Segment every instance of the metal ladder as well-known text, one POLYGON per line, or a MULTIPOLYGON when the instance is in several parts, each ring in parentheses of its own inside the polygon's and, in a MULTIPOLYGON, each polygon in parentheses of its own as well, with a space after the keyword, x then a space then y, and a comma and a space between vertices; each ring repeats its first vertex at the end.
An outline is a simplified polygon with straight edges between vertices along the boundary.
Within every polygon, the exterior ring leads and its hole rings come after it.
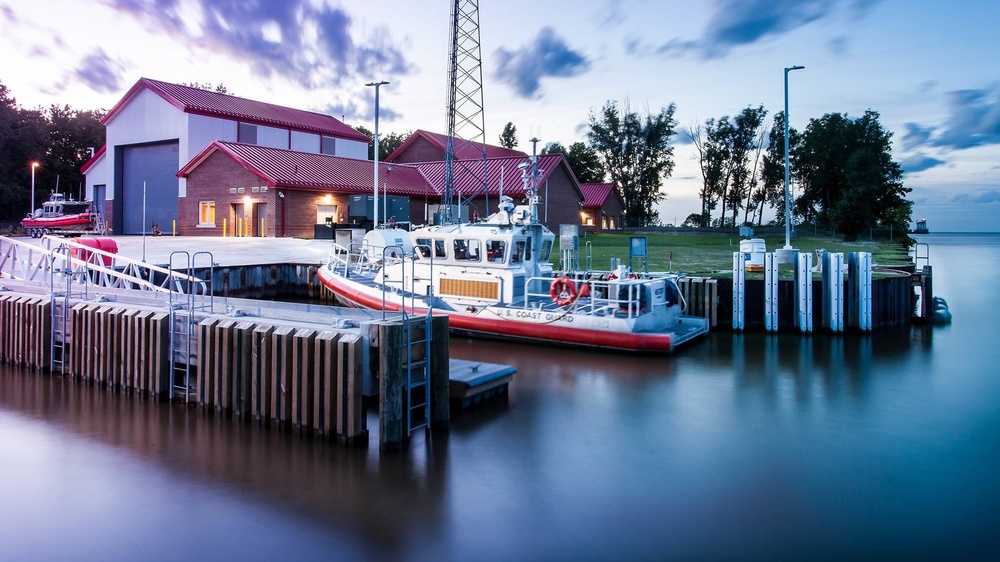
POLYGON ((72 259, 72 249, 64 244, 53 250, 49 277, 51 312, 51 328, 50 373, 66 374, 67 368, 68 326, 72 299, 87 299, 87 283, 81 284, 82 291, 78 293, 73 293, 74 277, 82 275, 88 275, 88 269, 85 265, 81 270, 74 270, 72 259), (56 282, 57 274, 61 274, 65 282, 65 290, 57 291, 56 282), (56 263, 59 259, 64 264, 64 268, 57 268, 56 263))
MULTIPOLYGON (((414 311, 416 303, 416 295, 414 290, 406 292, 401 286, 402 304, 402 320, 404 328, 402 345, 405 351, 402 368, 406 374, 406 431, 408 436, 418 429, 429 427, 430 413, 430 366, 432 335, 432 308, 428 306, 427 313, 419 318, 411 315, 407 310, 414 311)), ((403 259, 410 259, 410 289, 414 289, 416 278, 415 269, 419 248, 414 248, 412 255, 407 256, 400 246, 383 248, 383 265, 387 249, 398 249, 403 259)), ((433 287, 431 285, 428 296, 429 302, 433 302, 433 287)), ((430 257, 431 279, 433 279, 433 257, 430 257)), ((383 319, 385 319, 385 309, 383 305, 383 319)))
POLYGON ((189 402, 192 391, 191 378, 192 349, 195 320, 197 311, 205 310, 212 311, 214 307, 214 294, 210 285, 214 275, 214 258, 210 252, 202 251, 192 255, 185 251, 175 251, 170 254, 169 265, 171 279, 169 284, 171 288, 169 304, 170 318, 170 399, 183 395, 184 402, 189 402), (197 259, 202 255, 208 258, 208 282, 193 282, 197 259), (175 257, 182 257, 183 278, 175 277, 175 257))

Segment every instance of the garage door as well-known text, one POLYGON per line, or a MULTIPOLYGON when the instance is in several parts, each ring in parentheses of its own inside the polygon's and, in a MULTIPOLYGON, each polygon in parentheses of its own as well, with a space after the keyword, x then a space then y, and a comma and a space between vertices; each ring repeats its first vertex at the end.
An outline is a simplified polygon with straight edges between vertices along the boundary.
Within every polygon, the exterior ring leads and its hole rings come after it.
POLYGON ((179 168, 179 147, 177 141, 157 144, 125 147, 123 151, 123 167, 122 172, 124 197, 122 211, 124 234, 140 234, 144 231, 149 234, 154 223, 164 232, 170 232, 173 220, 177 219, 178 199, 178 179, 175 175, 179 168), (145 211, 146 221, 143 225, 143 182, 145 182, 145 211))

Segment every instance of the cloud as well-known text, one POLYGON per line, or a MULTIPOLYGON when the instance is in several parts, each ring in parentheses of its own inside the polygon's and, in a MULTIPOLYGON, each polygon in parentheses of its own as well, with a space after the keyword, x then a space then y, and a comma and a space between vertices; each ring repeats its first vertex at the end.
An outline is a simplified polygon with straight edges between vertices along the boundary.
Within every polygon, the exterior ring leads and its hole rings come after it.
MULTIPOLYGON (((364 99, 360 102, 353 100, 340 100, 319 108, 312 109, 314 111, 340 118, 342 117, 344 122, 348 122, 374 130, 374 103, 373 99, 364 99)), ((380 128, 380 138, 384 132, 381 128, 385 121, 393 121, 403 117, 400 113, 386 105, 384 101, 380 100, 379 110, 380 128)))
MULTIPOLYGON (((658 54, 695 54, 705 59, 723 57, 735 48, 749 45, 790 32, 816 21, 829 17, 837 11, 840 6, 845 6, 854 18, 863 18, 879 0, 718 0, 715 4, 715 10, 701 36, 693 40, 672 39, 656 47, 649 48, 638 45, 632 37, 627 41, 626 50, 633 53, 658 54)), ((838 37, 829 46, 835 52, 846 47, 846 40, 838 37)))
POLYGON ((953 203, 972 204, 985 204, 1000 203, 1000 190, 981 190, 971 193, 960 193, 953 196, 951 200, 953 203))
POLYGON ((934 127, 924 127, 916 123, 909 122, 904 124, 904 133, 902 139, 903 144, 905 149, 910 150, 921 147, 928 143, 934 131, 934 127))
POLYGON ((122 63, 106 54, 102 49, 98 49, 80 60, 79 67, 72 73, 75 77, 96 92, 101 93, 113 93, 120 92, 122 88, 122 80, 125 68, 122 63))
POLYGON ((918 173, 947 163, 946 162, 929 156, 918 154, 903 160, 900 164, 905 173, 918 173))
POLYGON ((306 88, 384 76, 398 76, 408 74, 412 68, 402 51, 381 28, 367 37, 358 38, 351 16, 344 10, 305 0, 246 2, 242 0, 195 0, 183 3, 178 0, 105 0, 115 9, 136 19, 152 30, 163 31, 191 46, 208 51, 221 53, 233 59, 246 62, 259 74, 266 77, 276 75, 291 78, 306 88))
POLYGON ((525 98, 539 98, 540 80, 547 77, 571 77, 579 75, 589 69, 590 63, 583 55, 572 49, 559 37, 551 27, 541 29, 536 39, 527 46, 514 51, 501 48, 496 51, 498 63, 494 77, 511 86, 518 95, 525 98))
POLYGON ((939 128, 940 133, 934 137, 931 143, 936 146, 957 149, 962 149, 1000 143, 1000 93, 995 86, 993 89, 975 89, 952 91, 947 94, 948 117, 944 125, 939 128))
POLYGON ((847 54, 849 42, 847 37, 843 36, 839 36, 830 40, 828 44, 828 48, 832 54, 841 56, 847 54))
POLYGON ((19 24, 19 19, 11 6, 7 4, 2 4, 0 7, 0 12, 7 21, 12 24, 19 24))

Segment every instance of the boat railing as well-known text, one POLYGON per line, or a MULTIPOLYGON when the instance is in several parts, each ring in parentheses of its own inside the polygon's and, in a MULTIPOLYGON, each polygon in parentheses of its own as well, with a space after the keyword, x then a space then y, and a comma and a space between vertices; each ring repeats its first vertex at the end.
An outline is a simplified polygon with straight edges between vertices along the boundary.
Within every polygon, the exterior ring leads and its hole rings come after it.
POLYGON ((609 279, 594 272, 577 272, 573 276, 532 277, 525 280, 525 291, 524 308, 529 309, 542 303, 547 299, 555 300, 552 291, 553 286, 562 277, 573 279, 575 288, 564 307, 574 313, 599 316, 624 315, 630 319, 656 311, 659 308, 666 308, 667 304, 663 299, 654 299, 650 297, 658 290, 665 290, 667 279, 656 277, 647 278, 629 277, 622 279, 615 278, 609 279))

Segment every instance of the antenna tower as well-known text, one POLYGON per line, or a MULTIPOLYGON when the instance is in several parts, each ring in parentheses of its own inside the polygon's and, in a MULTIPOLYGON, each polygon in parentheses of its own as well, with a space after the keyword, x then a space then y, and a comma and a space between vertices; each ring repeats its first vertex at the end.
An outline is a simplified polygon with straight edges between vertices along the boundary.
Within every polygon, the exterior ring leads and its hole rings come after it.
MULTIPOLYGON (((445 165, 445 182, 442 200, 443 222, 449 224, 461 221, 459 210, 462 203, 462 195, 455 187, 456 183, 468 181, 474 185, 480 185, 488 200, 486 165, 485 117, 483 96, 482 63, 480 38, 478 0, 453 0, 451 8, 450 39, 448 70, 449 93, 447 119, 447 143, 445 165), (456 159, 457 154, 467 155, 462 160, 456 159)), ((475 195, 470 192, 469 200, 475 195)))

